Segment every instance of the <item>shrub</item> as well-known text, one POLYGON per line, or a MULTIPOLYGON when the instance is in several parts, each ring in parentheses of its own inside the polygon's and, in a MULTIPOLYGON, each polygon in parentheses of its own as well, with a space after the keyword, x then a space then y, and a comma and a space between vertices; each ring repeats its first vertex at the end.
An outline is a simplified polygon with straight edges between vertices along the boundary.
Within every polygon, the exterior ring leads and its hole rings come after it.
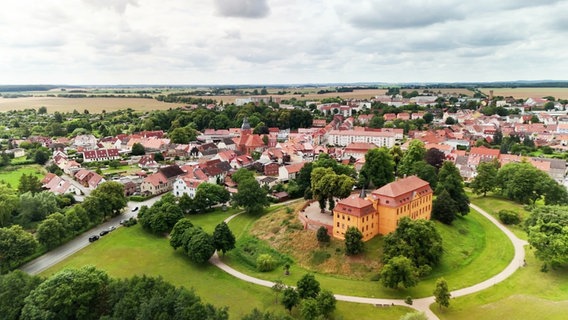
POLYGON ((509 210, 500 210, 498 213, 499 218, 503 224, 510 225, 514 225, 519 224, 521 220, 520 216, 517 212, 509 210))
POLYGON ((256 261, 258 271, 263 272, 268 272, 274 270, 277 264, 277 261, 269 254, 263 254, 259 255, 256 261))

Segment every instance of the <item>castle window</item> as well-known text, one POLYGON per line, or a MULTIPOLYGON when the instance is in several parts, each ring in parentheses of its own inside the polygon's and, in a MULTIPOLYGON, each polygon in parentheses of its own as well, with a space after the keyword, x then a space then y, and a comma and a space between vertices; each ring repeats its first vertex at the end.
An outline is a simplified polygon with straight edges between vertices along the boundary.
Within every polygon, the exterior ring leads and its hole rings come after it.
POLYGON ((337 223, 337 227, 339 228, 340 227, 340 223, 338 221, 337 223))

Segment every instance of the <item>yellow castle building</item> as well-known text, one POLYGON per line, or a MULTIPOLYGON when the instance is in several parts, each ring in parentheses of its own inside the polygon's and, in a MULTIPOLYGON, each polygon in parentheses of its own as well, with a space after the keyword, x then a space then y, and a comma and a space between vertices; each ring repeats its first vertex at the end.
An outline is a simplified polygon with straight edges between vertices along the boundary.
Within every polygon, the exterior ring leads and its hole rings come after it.
POLYGON ((363 197, 356 195, 352 195, 338 202, 333 212, 333 234, 335 238, 343 239, 348 227, 357 227, 363 235, 363 241, 367 241, 379 234, 385 235, 396 230, 400 219, 406 217, 413 219, 431 219, 432 199, 433 192, 429 183, 415 176, 411 176, 390 183, 376 190, 372 191, 370 195, 363 197))

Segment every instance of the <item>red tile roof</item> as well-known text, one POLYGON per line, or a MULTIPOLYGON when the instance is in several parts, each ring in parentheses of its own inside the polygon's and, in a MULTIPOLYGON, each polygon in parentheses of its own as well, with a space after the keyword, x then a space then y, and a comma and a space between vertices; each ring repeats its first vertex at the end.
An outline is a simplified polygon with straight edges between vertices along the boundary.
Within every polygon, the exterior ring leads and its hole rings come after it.
POLYGON ((390 183, 372 192, 373 195, 385 196, 395 198, 412 192, 427 186, 431 193, 431 188, 429 187, 429 183, 421 179, 416 176, 411 176, 390 183))

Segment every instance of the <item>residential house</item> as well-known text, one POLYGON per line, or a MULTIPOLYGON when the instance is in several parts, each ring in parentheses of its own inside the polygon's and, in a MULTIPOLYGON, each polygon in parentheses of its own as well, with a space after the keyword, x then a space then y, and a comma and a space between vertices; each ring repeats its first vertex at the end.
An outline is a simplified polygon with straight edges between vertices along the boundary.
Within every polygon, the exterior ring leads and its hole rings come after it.
POLYGON ((190 198, 194 198, 196 194, 198 186, 205 181, 203 181, 183 175, 178 177, 175 181, 173 185, 173 193, 176 197, 180 197, 184 194, 187 194, 190 198))
POLYGON ((156 195, 170 191, 173 187, 173 184, 177 177, 184 174, 184 172, 179 166, 175 165, 160 168, 157 172, 146 177, 143 181, 140 186, 140 190, 143 195, 156 195))
POLYGON ((279 180, 284 182, 288 181, 292 179, 295 179, 300 170, 302 169, 305 164, 305 162, 299 162, 301 163, 296 163, 284 166, 279 167, 279 180))

